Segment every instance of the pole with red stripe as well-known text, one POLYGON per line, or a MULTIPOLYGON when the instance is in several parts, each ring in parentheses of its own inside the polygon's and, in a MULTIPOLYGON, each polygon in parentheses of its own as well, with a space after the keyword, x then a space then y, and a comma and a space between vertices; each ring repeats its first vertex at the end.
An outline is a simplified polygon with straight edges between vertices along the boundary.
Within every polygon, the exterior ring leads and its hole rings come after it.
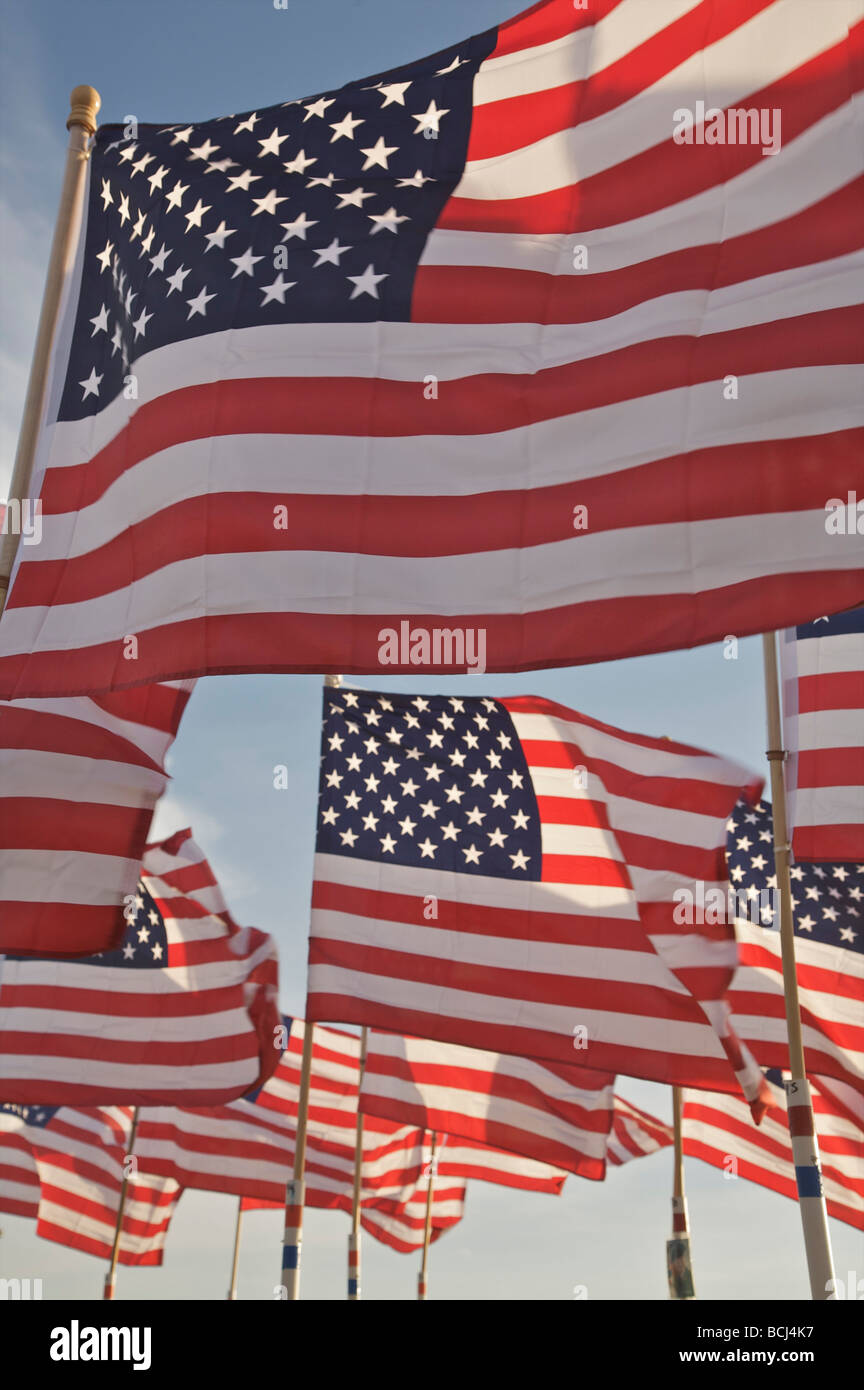
POLYGON ((305 1201, 305 1164, 310 1082, 314 1039, 314 1024, 306 1020, 305 1027, 293 1178, 287 1183, 282 1265, 282 1296, 289 1301, 299 1300, 303 1213, 305 1201))
POLYGON ((354 1177, 352 1204, 352 1227, 348 1239, 348 1299, 352 1301, 361 1300, 360 1280, 361 1208, 362 1184, 364 1119, 359 1107, 359 1090, 362 1086, 368 1046, 368 1030, 364 1025, 361 1036, 359 1068, 358 1107, 356 1121, 354 1177))
POLYGON ((803 1044, 795 951, 794 924, 790 872, 790 853, 783 763, 788 755, 783 747, 779 682, 775 633, 763 634, 763 645, 769 747, 767 752, 770 768, 773 814, 775 874, 780 900, 780 934, 791 1078, 785 1085, 798 1200, 801 1216, 812 1298, 821 1301, 835 1298, 834 1270, 817 1139, 803 1044))

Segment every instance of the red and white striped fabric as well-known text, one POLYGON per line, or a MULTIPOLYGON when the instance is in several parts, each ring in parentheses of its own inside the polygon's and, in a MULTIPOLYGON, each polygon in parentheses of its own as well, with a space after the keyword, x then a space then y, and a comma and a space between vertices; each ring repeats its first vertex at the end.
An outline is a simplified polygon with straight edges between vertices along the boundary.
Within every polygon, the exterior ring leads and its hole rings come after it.
POLYGON ((166 786, 165 760, 195 682, 188 681, 150 685, 99 697, 0 703, 0 952, 63 956, 88 955, 117 946, 124 935, 124 895, 134 891, 155 805, 166 786))
POLYGON ((370 1031, 360 1102, 361 1111, 447 1135, 447 1157, 451 1157, 454 1137, 499 1151, 505 1150, 586 1178, 601 1180, 613 1102, 613 1078, 587 1069, 543 1064, 532 1060, 422 1039, 370 1031))
MULTIPOLYGON (((672 1144, 674 1140, 672 1127, 657 1119, 616 1094, 613 1125, 608 1144, 607 1153, 608 1162, 614 1166, 620 1166, 634 1158, 647 1156, 672 1144)), ((752 1123, 749 1110, 742 1103, 736 1101, 752 1123)))
MULTIPOLYGON (((780 645, 783 680, 784 743, 789 755, 785 767, 791 843, 796 860, 864 863, 864 607, 822 618, 784 633, 780 645)), ((859 525, 853 505, 853 522, 859 525)))
MULTIPOLYGON (((130 1137, 132 1113, 130 1108, 113 1106, 87 1110, 64 1107, 57 1111, 44 1126, 19 1118, 19 1133, 29 1146, 38 1176, 37 1235, 106 1259, 111 1255, 124 1168, 130 1137)), ((133 1170, 128 1185, 118 1253, 119 1262, 130 1265, 161 1265, 167 1231, 182 1190, 174 1180, 142 1176, 133 1170)))
POLYGON ((19 1216, 33 1218, 37 1217, 40 1192, 38 1172, 30 1144, 21 1132, 22 1128, 17 1117, 4 1107, 0 1106, 0 1211, 19 1216))
MULTIPOLYGON (((686 1092, 683 1114, 683 1152, 730 1172, 729 1158, 735 1159, 736 1174, 797 1200, 797 1191, 785 1098, 780 1087, 773 1085, 774 1104, 757 1130, 744 1106, 733 1097, 686 1092)), ((812 1088, 814 1116, 821 1161, 823 1187, 829 1216, 864 1230, 864 1130, 836 1107, 817 1079, 812 1088)))
MULTIPOLYGON (((547 700, 531 697, 475 702, 466 697, 459 708, 508 718, 506 738, 519 740, 540 819, 542 868, 539 882, 441 870, 340 853, 316 853, 307 1014, 572 1066, 576 1029, 584 1028, 588 1047, 577 1056, 597 1070, 674 1084, 698 1075, 706 1088, 741 1088, 757 1105, 763 1075, 731 1031, 724 996, 738 960, 733 926, 676 925, 674 892, 704 884, 726 888, 725 825, 739 796, 752 797, 761 784, 751 773, 725 759, 664 739, 623 732, 547 700), (436 918, 427 921, 417 905, 434 899, 436 918)), ((319 846, 345 740, 331 742, 386 702, 395 737, 410 719, 413 738, 441 737, 435 701, 415 713, 408 698, 360 690, 328 692, 319 846)), ((454 766, 454 795, 477 795, 468 775, 454 766)), ((435 759, 421 746, 416 775, 435 759)))
MULTIPOLYGON (((288 1046, 271 1078, 251 1099, 241 1099, 225 1107, 144 1109, 135 1146, 142 1170, 173 1177, 182 1185, 284 1203, 287 1181, 293 1170, 304 1028, 301 1020, 292 1020, 288 1046)), ((354 1173, 360 1043, 356 1036, 318 1027, 315 1035, 307 1132, 307 1173, 322 1193, 329 1193, 335 1206, 351 1200, 354 1173)), ((362 1202, 385 1197, 399 1203, 411 1194, 422 1170, 422 1131, 413 1126, 374 1119, 364 1124, 362 1202)))
MULTIPOLYGON (((111 344, 81 354, 81 388, 96 412, 47 430, 40 547, 21 547, 0 632, 0 695, 68 694, 136 679, 121 651, 130 613, 142 639, 136 678, 212 671, 377 669, 382 629, 412 619, 487 632, 487 670, 527 669, 617 658, 783 627, 864 601, 855 537, 829 537, 824 529, 825 477, 843 495, 858 482, 862 418, 853 405, 859 373, 858 280, 862 271, 858 184, 863 169, 853 98, 862 80, 853 53, 861 0, 547 0, 476 42, 419 66, 445 114, 437 144, 444 149, 458 107, 471 138, 418 160, 420 182, 460 180, 419 236, 417 204, 397 215, 404 186, 386 160, 370 156, 382 209, 409 220, 420 243, 403 308, 372 305, 373 322, 336 321, 343 312, 335 289, 306 323, 272 316, 298 277, 272 287, 245 266, 267 309, 253 324, 214 324, 228 300, 204 281, 221 256, 212 168, 191 149, 218 149, 270 192, 257 200, 234 185, 230 203, 232 243, 260 247, 261 214, 308 190, 294 159, 284 173, 275 151, 292 119, 282 106, 254 113, 263 150, 249 140, 250 123, 139 129, 135 159, 173 172, 163 187, 132 182, 133 204, 182 267, 194 327, 210 331, 149 348, 155 330, 127 342, 141 400, 110 399, 111 344), (771 136, 738 140, 734 112, 777 112, 771 136), (697 105, 731 111, 732 137, 704 140, 697 105), (289 499, 293 525, 274 538, 272 503, 289 499), (168 186, 180 172, 188 200, 173 220, 168 186), (574 507, 587 507, 587 529, 574 535, 574 507), (471 92, 463 65, 483 56, 471 92), (676 112, 691 111, 690 145, 676 112), (431 407, 422 378, 440 383, 431 407)), ((142 235, 118 198, 123 158, 100 141, 91 160, 90 220, 121 264, 146 319, 167 309, 163 257, 158 280, 132 239, 142 235), (107 205, 99 203, 97 178, 105 177, 107 205)), ((367 137, 389 117, 379 92, 387 77, 330 94, 327 120, 349 99, 367 137)), ((348 140, 299 156, 329 180, 348 140)), ((411 234, 411 226, 387 248, 388 269, 411 234)), ((369 239, 369 272, 382 262, 379 241, 369 239)), ((100 274, 88 242, 87 274, 100 274)))
POLYGON ((205 901, 221 901, 210 865, 185 831, 146 850, 139 892, 131 904, 122 948, 88 960, 4 959, 0 976, 0 1080, 5 1099, 26 1104, 97 1104, 110 1101, 139 1105, 190 1103, 197 1105, 224 1104, 265 1082, 279 1058, 273 1042, 282 1020, 277 1008, 278 968, 274 942, 268 935, 251 928, 240 929, 210 911, 205 901), (192 882, 189 893, 176 885, 192 882))
POLYGON ((493 1184, 560 1196, 568 1172, 520 1154, 493 1148, 473 1140, 438 1134, 435 1158, 430 1166, 435 1182, 448 1187, 451 1179, 458 1178, 479 1180, 493 1184))
MULTIPOLYGON (((423 1247, 426 1206, 426 1184, 417 1187, 408 1199, 401 1204, 384 1199, 364 1204, 361 1214, 361 1225, 366 1232, 399 1253, 412 1253, 423 1247)), ((448 1180, 446 1187, 443 1182, 433 1189, 431 1232, 430 1240, 433 1244, 465 1215, 466 1183, 448 1180)), ((305 1193, 307 1207, 351 1211, 351 1195, 329 1179, 313 1173, 307 1179, 305 1193)), ((284 1209, 284 1203, 253 1198, 243 1198, 242 1210, 284 1209)))

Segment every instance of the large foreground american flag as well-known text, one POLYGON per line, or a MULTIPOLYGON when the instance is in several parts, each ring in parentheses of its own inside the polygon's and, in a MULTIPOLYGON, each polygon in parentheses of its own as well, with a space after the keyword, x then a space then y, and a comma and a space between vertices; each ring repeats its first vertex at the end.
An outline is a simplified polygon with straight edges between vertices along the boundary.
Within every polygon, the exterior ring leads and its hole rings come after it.
POLYGON ((737 961, 733 927, 676 925, 672 893, 696 880, 725 885, 725 823, 739 793, 753 794, 752 776, 738 765, 663 738, 626 733, 543 699, 386 695, 364 690, 325 691, 319 820, 313 892, 307 1018, 348 1022, 495 1051, 676 1084, 734 1088, 736 1079, 754 1101, 763 1077, 730 1030, 723 996, 737 961))
POLYGON ((821 618, 785 632, 780 645, 783 679, 784 744, 789 755, 785 765, 791 844, 797 861, 864 861, 864 607, 821 618))
MULTIPOLYGON (((59 335, 50 397, 60 403, 42 435, 36 471, 44 529, 40 546, 21 546, 0 631, 0 697, 66 695, 207 672, 378 670, 383 633, 402 626, 483 631, 486 669, 508 670, 596 661, 787 626, 864 602, 858 537, 826 534, 825 501, 857 484, 863 419, 855 400, 861 357, 861 141, 853 104, 862 76, 851 55, 862 17, 861 0, 741 0, 721 6, 706 0, 547 0, 514 20, 421 61, 320 96, 197 124, 102 128, 95 139, 73 296, 59 335), (772 115, 772 138, 739 138, 749 110, 772 115), (730 112, 728 141, 698 114, 697 104, 730 112), (695 127, 683 144, 682 109, 695 127)), ((408 643, 391 660, 411 671, 408 643)), ((438 654, 432 668, 467 662, 438 654)))
POLYGON ((128 899, 126 932, 119 947, 84 959, 64 960, 8 956, 0 962, 0 1092, 6 1100, 30 1104, 223 1104, 267 1080, 279 1058, 273 1042, 282 1021, 277 1008, 278 966, 273 939, 254 928, 238 928, 228 914, 211 868, 187 830, 146 848, 138 891, 128 899))

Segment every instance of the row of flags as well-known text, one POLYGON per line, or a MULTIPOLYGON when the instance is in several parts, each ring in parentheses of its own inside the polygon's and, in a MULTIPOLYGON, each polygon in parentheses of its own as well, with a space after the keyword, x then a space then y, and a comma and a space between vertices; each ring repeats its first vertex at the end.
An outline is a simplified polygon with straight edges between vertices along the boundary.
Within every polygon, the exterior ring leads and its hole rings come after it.
POLYGON ((0 636, 0 699, 67 697, 222 672, 381 670, 515 670, 595 662, 785 628, 864 603, 856 504, 863 430, 855 389, 860 358, 860 134, 855 117, 861 0, 833 0, 816 26, 807 0, 757 0, 718 9, 690 0, 547 0, 512 20, 424 59, 313 97, 187 125, 103 125, 92 142, 67 315, 32 477, 41 506, 41 542, 19 547, 0 636), (771 114, 777 139, 717 138, 706 112, 771 114), (851 498, 852 527, 831 525, 830 501, 851 498), (677 139, 683 111, 693 139, 677 139))

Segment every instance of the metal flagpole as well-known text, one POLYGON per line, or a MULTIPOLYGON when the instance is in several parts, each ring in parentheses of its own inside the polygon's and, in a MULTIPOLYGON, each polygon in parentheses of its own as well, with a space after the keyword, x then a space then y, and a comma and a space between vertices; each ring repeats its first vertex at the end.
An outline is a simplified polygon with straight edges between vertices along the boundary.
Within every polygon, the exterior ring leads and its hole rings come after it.
POLYGON ((96 118, 102 100, 94 88, 85 85, 74 88, 70 98, 70 111, 66 122, 69 136, 61 195, 49 259, 42 304, 6 512, 7 532, 0 537, 0 614, 4 607, 17 548, 20 527, 15 527, 12 510, 13 504, 20 509, 30 488, 37 441, 44 407, 50 362, 63 290, 75 256, 75 229, 82 200, 89 152, 88 143, 96 128, 96 118))
POLYGON ((673 1216, 672 1226, 673 1236, 667 1243, 667 1274, 670 1298, 674 1300, 687 1300, 695 1298, 691 1260, 688 1216, 684 1182, 683 1141, 682 1130, 682 1091, 680 1087, 673 1086, 674 1169, 672 1206, 673 1216))
POLYGON ((368 1028, 363 1026, 361 1036, 357 1117, 356 1122, 354 1179, 352 1205, 352 1227, 348 1239, 348 1299, 354 1301, 361 1299, 360 1276, 361 1254, 360 1250, 361 1234, 361 1226, 360 1222, 363 1162, 363 1143, 364 1117, 359 1108, 359 1089, 362 1085, 365 1068, 368 1042, 368 1028))
POLYGON ((227 1301, 235 1301, 237 1297, 237 1280, 243 1209, 242 1205, 243 1197, 238 1197, 233 1254, 230 1286, 227 1296, 227 1301))
POLYGON ((426 1300, 428 1287, 428 1263, 431 1232, 437 1138, 437 1134, 432 1132, 431 1140, 430 1161, 428 1168, 428 1183, 426 1205, 423 1248, 421 1268, 418 1278, 418 1300, 426 1300))
POLYGON ((763 634, 763 643, 770 770, 773 814, 775 875, 780 898, 780 933, 791 1078, 785 1085, 790 1133, 812 1299, 829 1300, 835 1297, 834 1271, 815 1125, 803 1046, 795 953, 794 928, 790 873, 790 857, 783 764, 787 755, 783 746, 776 640, 775 633, 763 634))
POLYGON ((314 1038, 314 1024, 307 1021, 305 1027, 293 1177, 287 1184, 282 1266, 285 1297, 291 1302, 299 1299, 303 1212, 305 1197, 305 1163, 310 1081, 314 1038))
POLYGON ((108 1272, 106 1276, 103 1293, 103 1300, 110 1300, 114 1298, 116 1286, 116 1273, 128 1186, 128 1165, 133 1156, 139 1116, 139 1108, 134 1107, 128 1149, 124 1159, 124 1171, 120 1192, 114 1237, 108 1272))

